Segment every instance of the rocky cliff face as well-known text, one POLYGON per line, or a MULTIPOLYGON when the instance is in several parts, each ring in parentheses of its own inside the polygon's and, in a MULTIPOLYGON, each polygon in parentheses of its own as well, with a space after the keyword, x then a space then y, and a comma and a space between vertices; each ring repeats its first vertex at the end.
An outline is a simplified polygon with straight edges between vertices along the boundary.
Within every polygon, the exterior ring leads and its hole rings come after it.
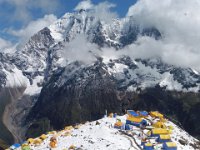
MULTIPOLYGON (((142 109, 158 109, 180 121, 185 128, 196 136, 199 131, 198 126, 194 126, 194 130, 190 130, 187 123, 197 121, 194 116, 197 116, 198 110, 200 82, 200 74, 196 71, 190 68, 182 68, 164 63, 160 58, 143 59, 126 56, 121 56, 118 58, 107 58, 94 52, 95 60, 86 64, 81 61, 70 61, 61 53, 64 51, 70 51, 65 46, 81 35, 85 35, 88 43, 96 44, 97 52, 101 52, 103 47, 110 48, 117 52, 123 51, 124 47, 135 42, 139 36, 148 36, 158 40, 162 39, 162 34, 154 27, 144 28, 132 20, 132 18, 116 19, 109 23, 96 19, 95 16, 88 15, 87 10, 73 13, 67 13, 60 19, 50 26, 43 29, 30 38, 27 44, 14 54, 8 54, 0 53, 0 90, 7 88, 10 89, 14 88, 23 89, 18 97, 13 100, 8 100, 12 109, 3 113, 7 115, 5 125, 14 135, 18 134, 16 140, 20 140, 27 136, 42 133, 46 130, 53 128, 59 129, 68 124, 96 119, 102 116, 107 109, 110 112, 117 112, 121 113, 127 109, 133 108, 142 109), (190 102, 189 100, 188 96, 192 97, 190 102), (183 114, 187 116, 185 121, 183 114)), ((5 101, 4 97, 1 102, 5 101)))

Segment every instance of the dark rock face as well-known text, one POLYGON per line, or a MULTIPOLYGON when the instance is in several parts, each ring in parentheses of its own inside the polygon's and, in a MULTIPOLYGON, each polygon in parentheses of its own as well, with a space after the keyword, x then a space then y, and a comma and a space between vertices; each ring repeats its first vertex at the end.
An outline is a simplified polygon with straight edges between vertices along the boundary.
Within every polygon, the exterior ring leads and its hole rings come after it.
POLYGON ((200 110, 200 102, 198 102, 198 103, 194 105, 194 107, 190 109, 190 112, 189 110, 188 115, 185 120, 184 124, 187 131, 191 133, 191 134, 195 136, 199 139, 200 139, 200 118, 199 120, 200 116, 199 118, 200 110))
MULTIPOLYGON (((51 125, 56 129, 64 128, 63 127, 68 124, 74 124, 80 122, 89 120, 93 120, 101 118, 104 114, 106 109, 109 112, 119 112, 120 108, 120 101, 118 97, 117 98, 116 87, 115 82, 110 78, 102 68, 95 68, 98 66, 91 66, 90 71, 91 76, 85 79, 82 78, 87 71, 89 71, 84 69, 86 68, 78 69, 70 78, 70 73, 72 68, 64 70, 61 70, 61 72, 55 75, 55 77, 50 80, 51 81, 44 86, 47 87, 43 89, 38 101, 35 106, 34 106, 30 115, 30 118, 47 118, 51 121, 51 125), (62 79, 67 77, 68 76, 67 80, 62 84, 62 79)), ((76 67, 81 67, 78 63, 76 67)))

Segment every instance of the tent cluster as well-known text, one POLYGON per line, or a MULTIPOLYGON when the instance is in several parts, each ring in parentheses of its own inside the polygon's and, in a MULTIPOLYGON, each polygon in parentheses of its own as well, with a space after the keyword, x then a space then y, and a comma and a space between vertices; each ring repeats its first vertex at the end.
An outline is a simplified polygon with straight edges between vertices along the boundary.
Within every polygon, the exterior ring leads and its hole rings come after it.
MULTIPOLYGON (((56 138, 61 136, 63 137, 67 136, 71 136, 71 133, 73 129, 79 129, 81 125, 81 124, 78 125, 73 126, 75 127, 71 126, 66 126, 63 130, 56 132, 58 131, 51 131, 46 133, 48 134, 42 134, 40 137, 36 138, 30 138, 26 140, 28 141, 24 141, 24 142, 20 144, 18 143, 11 146, 10 148, 6 149, 7 150, 30 150, 34 147, 40 146, 44 141, 47 141, 49 143, 48 146, 51 149, 57 148, 58 144, 58 138, 56 138)), ((76 148, 74 145, 71 145, 68 149, 72 150, 76 148)))
POLYGON ((141 141, 141 148, 143 148, 145 150, 153 150, 159 147, 165 150, 177 150, 177 148, 176 143, 172 142, 171 137, 172 136, 170 136, 173 131, 173 129, 171 126, 167 126, 166 123, 166 119, 165 119, 163 114, 162 114, 157 111, 148 112, 144 111, 138 111, 128 110, 127 113, 126 123, 122 123, 121 120, 117 120, 115 124, 114 125, 115 128, 123 130, 130 130, 134 132, 134 130, 140 131, 141 132, 137 135, 140 137, 141 141))
POLYGON ((21 150, 31 150, 31 146, 39 146, 46 138, 47 140, 47 135, 43 134, 38 138, 34 138, 36 139, 30 138, 26 141, 24 141, 24 142, 20 144, 18 143, 11 146, 10 148, 6 149, 7 150, 15 150, 21 148, 21 150))

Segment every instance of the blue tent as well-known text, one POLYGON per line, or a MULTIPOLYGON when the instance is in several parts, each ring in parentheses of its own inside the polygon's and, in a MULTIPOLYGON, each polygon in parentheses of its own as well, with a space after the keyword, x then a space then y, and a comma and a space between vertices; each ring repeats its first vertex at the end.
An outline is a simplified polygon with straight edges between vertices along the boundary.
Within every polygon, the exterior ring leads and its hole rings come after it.
POLYGON ((18 143, 17 143, 13 145, 9 148, 13 150, 19 148, 21 145, 18 143))
POLYGON ((138 117, 139 115, 139 114, 132 110, 127 110, 127 114, 134 117, 138 117))
POLYGON ((177 147, 175 143, 173 142, 167 142, 163 144, 163 149, 166 150, 177 150, 177 147))
POLYGON ((125 124, 125 130, 130 130, 131 128, 129 124, 125 124))
POLYGON ((167 142, 171 142, 171 138, 170 135, 159 135, 159 136, 156 140, 157 142, 162 143, 167 142))
POLYGON ((117 113, 114 113, 113 117, 116 118, 117 117, 117 113))
POLYGON ((132 125, 135 126, 140 127, 140 123, 133 122, 129 120, 126 120, 126 124, 132 125))
POLYGON ((146 116, 144 117, 148 116, 148 112, 144 111, 140 111, 140 115, 142 116, 146 116))
POLYGON ((144 150, 154 150, 153 145, 150 143, 145 143, 144 146, 144 150))
POLYGON ((147 126, 147 121, 143 119, 140 123, 141 124, 144 126, 147 126))

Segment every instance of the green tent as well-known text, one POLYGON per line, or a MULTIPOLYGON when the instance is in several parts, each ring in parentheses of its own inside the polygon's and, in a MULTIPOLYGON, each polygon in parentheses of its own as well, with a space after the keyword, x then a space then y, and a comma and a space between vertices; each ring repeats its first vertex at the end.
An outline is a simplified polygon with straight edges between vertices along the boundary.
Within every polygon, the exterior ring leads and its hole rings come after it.
POLYGON ((22 150, 31 150, 29 146, 24 146, 23 145, 22 150))

